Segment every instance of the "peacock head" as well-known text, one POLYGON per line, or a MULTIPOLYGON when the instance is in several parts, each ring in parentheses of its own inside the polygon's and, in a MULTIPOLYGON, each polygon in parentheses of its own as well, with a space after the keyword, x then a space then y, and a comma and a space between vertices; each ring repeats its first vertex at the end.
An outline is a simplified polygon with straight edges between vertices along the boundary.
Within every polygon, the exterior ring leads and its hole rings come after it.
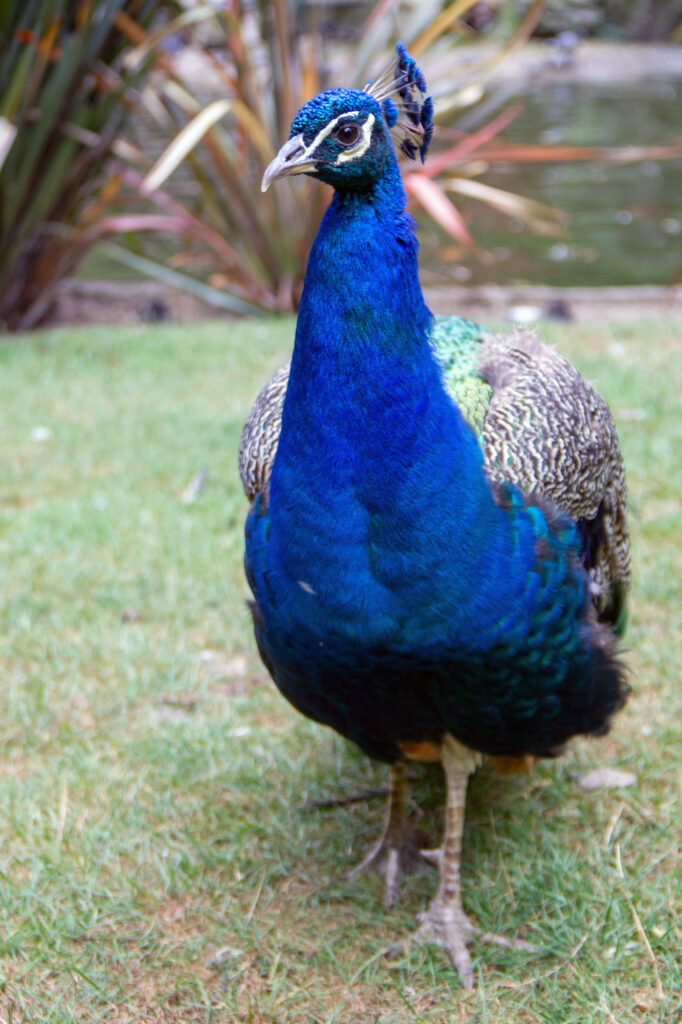
POLYGON ((261 187, 264 192, 275 179, 296 174, 310 174, 342 191, 368 191, 384 173, 388 163, 396 160, 395 146, 412 160, 420 155, 423 162, 433 131, 433 103, 426 91, 424 76, 403 45, 398 43, 396 60, 387 71, 363 90, 332 89, 319 94, 305 104, 294 117, 289 138, 264 173, 261 187))

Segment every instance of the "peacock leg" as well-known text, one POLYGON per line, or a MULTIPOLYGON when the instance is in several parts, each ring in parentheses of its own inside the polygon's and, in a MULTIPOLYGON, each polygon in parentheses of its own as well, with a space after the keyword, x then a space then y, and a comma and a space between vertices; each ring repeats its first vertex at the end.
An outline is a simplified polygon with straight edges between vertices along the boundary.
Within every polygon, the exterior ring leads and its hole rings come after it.
POLYGON ((468 778, 481 761, 481 756, 446 734, 442 744, 441 756, 446 782, 446 804, 444 840, 440 851, 434 851, 430 859, 437 860, 440 868, 440 882, 438 891, 429 908, 422 917, 422 922, 415 936, 416 941, 436 943, 447 950, 460 976, 464 989, 471 990, 473 986, 473 972, 466 942, 473 936, 503 946, 533 951, 534 947, 520 940, 510 940, 479 929, 469 921, 462 908, 460 879, 462 836, 468 778))
POLYGON ((406 823, 406 802, 408 790, 404 763, 399 761, 389 765, 389 792, 387 813, 382 835, 366 857, 349 873, 348 878, 353 878, 385 860, 385 889, 384 903, 387 908, 394 906, 398 898, 401 885, 403 867, 412 850, 408 839, 406 823))

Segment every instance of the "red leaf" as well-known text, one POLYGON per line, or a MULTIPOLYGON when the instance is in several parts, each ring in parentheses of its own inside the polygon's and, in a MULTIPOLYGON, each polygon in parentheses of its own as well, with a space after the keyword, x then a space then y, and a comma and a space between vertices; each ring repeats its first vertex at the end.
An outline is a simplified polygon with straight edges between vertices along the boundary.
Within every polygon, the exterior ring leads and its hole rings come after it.
MULTIPOLYGON (((446 170, 454 163, 461 163, 472 154, 477 152, 482 146, 494 138, 510 123, 516 118, 523 108, 523 104, 513 104, 478 131, 464 137, 453 146, 441 153, 436 154, 426 161, 423 171, 428 177, 433 177, 442 171, 446 170)), ((483 157, 487 155, 485 151, 479 154, 483 157)))
POLYGON ((409 194, 418 202, 443 230, 456 240, 472 248, 476 248, 476 244, 469 232, 463 219, 452 203, 437 184, 424 174, 420 172, 414 172, 404 177, 404 185, 409 194))

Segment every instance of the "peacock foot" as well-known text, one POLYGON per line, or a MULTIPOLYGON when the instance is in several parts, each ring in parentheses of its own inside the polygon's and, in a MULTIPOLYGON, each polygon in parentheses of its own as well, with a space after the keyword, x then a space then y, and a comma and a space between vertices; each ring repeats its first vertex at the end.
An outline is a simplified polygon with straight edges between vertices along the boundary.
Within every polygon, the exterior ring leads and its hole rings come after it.
POLYGON ((445 949, 450 956, 465 989, 469 992, 473 987, 473 970, 467 944, 473 934, 473 927, 460 906, 454 906, 436 897, 427 911, 420 915, 421 924, 411 939, 419 943, 435 944, 445 949))
POLYGON ((419 856, 431 866, 436 868, 440 871, 442 867, 443 859, 443 847, 436 847, 438 848, 424 849, 419 850, 419 856))
POLYGON ((438 894, 434 899, 427 911, 420 915, 420 925, 410 941, 438 945, 449 954, 465 989, 469 992, 473 987, 473 970, 467 945, 474 938, 503 947, 537 953, 537 948, 524 940, 507 938, 484 930, 473 924, 464 912, 458 900, 450 902, 438 894))
POLYGON ((353 879, 371 869, 375 868, 383 872, 385 880, 384 905, 389 910, 396 905, 400 892, 403 873, 411 871, 416 860, 416 848, 404 835, 394 836, 385 832, 363 860, 345 876, 347 880, 353 879))
POLYGON ((409 870, 416 861, 416 852, 408 830, 405 807, 407 794, 407 785, 404 766, 401 761, 390 765, 389 780, 389 798, 385 823, 381 837, 364 860, 345 877, 352 879, 374 867, 383 868, 385 879, 384 903, 388 910, 397 903, 400 891, 403 871, 409 870))

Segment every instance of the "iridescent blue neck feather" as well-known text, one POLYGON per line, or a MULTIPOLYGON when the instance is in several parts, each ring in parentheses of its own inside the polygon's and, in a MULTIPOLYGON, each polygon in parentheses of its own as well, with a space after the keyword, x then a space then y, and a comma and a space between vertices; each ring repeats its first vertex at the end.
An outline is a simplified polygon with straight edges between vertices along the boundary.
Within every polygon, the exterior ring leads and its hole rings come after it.
MULTIPOLYGON (((300 579, 316 592, 312 617, 319 612, 321 630, 337 617, 336 630, 361 631, 363 643, 437 643, 445 618, 461 644, 485 647, 496 629, 504 602, 518 596, 518 584, 500 575, 497 566, 534 558, 530 531, 525 545, 515 544, 483 472, 480 446, 444 389, 428 337, 431 321, 419 284, 414 223, 404 209, 406 198, 394 156, 370 193, 337 192, 325 216, 310 257, 300 309, 280 441, 271 479, 272 565, 281 575, 283 591, 300 579), (443 556, 457 539, 461 546, 453 560, 443 556), (357 613, 364 606, 373 608, 371 618, 357 613), (472 592, 472 574, 481 584, 472 592)), ((285 599, 310 605, 309 595, 304 587, 285 599)))

